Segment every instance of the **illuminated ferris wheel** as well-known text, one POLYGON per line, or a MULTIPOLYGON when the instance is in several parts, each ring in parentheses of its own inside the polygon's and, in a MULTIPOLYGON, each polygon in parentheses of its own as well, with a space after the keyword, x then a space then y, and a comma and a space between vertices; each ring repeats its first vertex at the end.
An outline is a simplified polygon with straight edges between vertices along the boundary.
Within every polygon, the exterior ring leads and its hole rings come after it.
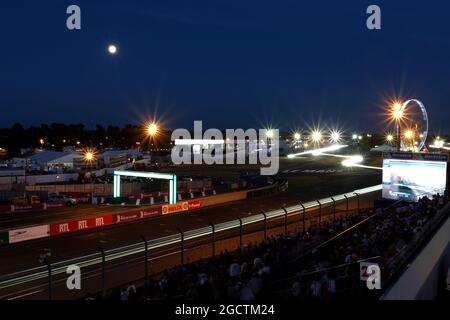
POLYGON ((397 128, 400 141, 401 150, 419 152, 424 148, 428 133, 428 115, 425 107, 423 103, 416 99, 411 99, 406 101, 401 105, 401 109, 398 111, 401 116, 397 124, 397 128))

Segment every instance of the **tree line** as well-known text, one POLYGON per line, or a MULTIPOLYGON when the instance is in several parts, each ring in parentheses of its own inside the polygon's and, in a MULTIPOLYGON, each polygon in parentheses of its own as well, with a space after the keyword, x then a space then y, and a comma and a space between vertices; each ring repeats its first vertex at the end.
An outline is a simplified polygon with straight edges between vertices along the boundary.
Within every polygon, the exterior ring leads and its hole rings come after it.
POLYGON ((25 128, 19 122, 8 128, 0 128, 0 148, 6 149, 9 155, 14 155, 19 154, 22 149, 31 148, 29 149, 42 148, 58 151, 62 151, 65 147, 86 148, 114 148, 118 149, 141 148, 168 148, 170 143, 170 134, 166 134, 163 130, 157 137, 150 139, 146 134, 145 127, 129 124, 122 127, 110 125, 106 126, 98 125, 91 129, 87 128, 82 124, 65 124, 61 123, 43 124, 39 126, 32 126, 25 128))

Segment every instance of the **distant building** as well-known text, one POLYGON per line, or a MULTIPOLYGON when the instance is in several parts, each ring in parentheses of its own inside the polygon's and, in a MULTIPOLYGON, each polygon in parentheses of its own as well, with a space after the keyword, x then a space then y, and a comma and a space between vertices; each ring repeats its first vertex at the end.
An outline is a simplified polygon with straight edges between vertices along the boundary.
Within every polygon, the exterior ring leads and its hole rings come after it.
POLYGON ((97 156, 101 160, 105 167, 113 168, 130 162, 134 162, 143 158, 143 154, 139 150, 133 149, 127 150, 107 150, 97 156))

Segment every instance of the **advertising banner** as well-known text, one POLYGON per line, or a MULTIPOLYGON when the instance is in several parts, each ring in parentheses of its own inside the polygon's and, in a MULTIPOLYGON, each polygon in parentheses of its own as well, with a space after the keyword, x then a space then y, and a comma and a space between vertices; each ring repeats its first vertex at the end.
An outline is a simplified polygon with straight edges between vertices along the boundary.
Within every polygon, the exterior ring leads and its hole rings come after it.
POLYGON ((162 207, 160 206, 158 207, 153 207, 125 212, 114 214, 113 215, 113 223, 119 223, 132 221, 140 219, 158 216, 162 215, 162 207))
POLYGON ((175 204, 171 204, 163 205, 162 208, 162 213, 163 215, 168 214, 185 211, 189 210, 189 205, 187 201, 183 202, 182 202, 175 204))
POLYGON ((113 223, 119 223, 133 221, 141 218, 140 213, 139 211, 135 210, 130 212, 118 213, 113 215, 113 223))
POLYGON ((390 152, 385 154, 385 159, 389 159, 418 160, 433 161, 437 161, 448 162, 449 160, 449 155, 444 153, 423 153, 403 152, 390 152))
POLYGON ((202 207, 202 203, 201 200, 190 200, 192 201, 188 201, 188 208, 189 210, 201 208, 202 207))
POLYGON ((49 225, 42 225, 40 226, 36 226, 23 228, 12 230, 9 231, 9 243, 14 243, 31 240, 45 237, 49 236, 49 225))
POLYGON ((146 209, 141 209, 140 212, 140 217, 142 218, 146 218, 158 216, 162 215, 162 206, 158 206, 160 207, 154 207, 146 209))
POLYGON ((85 230, 111 225, 113 222, 113 215, 106 215, 104 216, 96 217, 78 220, 62 222, 60 223, 55 223, 50 225, 50 235, 56 235, 68 233, 85 230))

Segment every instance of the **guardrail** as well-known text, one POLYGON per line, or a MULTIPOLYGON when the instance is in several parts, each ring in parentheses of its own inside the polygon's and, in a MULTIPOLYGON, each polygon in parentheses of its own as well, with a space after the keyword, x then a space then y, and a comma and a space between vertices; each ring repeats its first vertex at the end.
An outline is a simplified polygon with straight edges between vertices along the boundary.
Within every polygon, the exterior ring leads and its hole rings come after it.
MULTIPOLYGON (((52 264, 47 261, 45 265, 21 271, 6 275, 0 277, 0 289, 3 289, 42 279, 49 278, 49 291, 51 294, 51 276, 61 274, 65 274, 68 266, 72 265, 76 265, 81 268, 97 265, 103 266, 106 262, 120 259, 141 253, 146 253, 150 250, 154 250, 173 245, 178 244, 183 248, 184 242, 190 240, 203 238, 207 236, 213 236, 218 233, 237 228, 240 228, 241 244, 242 242, 242 227, 263 222, 267 226, 268 220, 273 219, 285 218, 286 228, 288 221, 288 215, 297 213, 305 215, 307 210, 316 209, 320 209, 319 218, 319 222, 321 217, 322 209, 326 206, 334 206, 334 210, 337 204, 346 202, 347 212, 349 205, 349 200, 356 198, 359 210, 360 203, 360 196, 369 194, 382 190, 382 184, 362 189, 355 191, 304 203, 242 218, 183 232, 155 239, 147 240, 137 243, 79 257, 53 263, 52 264)), ((183 263, 183 250, 181 250, 182 260, 183 263)))

